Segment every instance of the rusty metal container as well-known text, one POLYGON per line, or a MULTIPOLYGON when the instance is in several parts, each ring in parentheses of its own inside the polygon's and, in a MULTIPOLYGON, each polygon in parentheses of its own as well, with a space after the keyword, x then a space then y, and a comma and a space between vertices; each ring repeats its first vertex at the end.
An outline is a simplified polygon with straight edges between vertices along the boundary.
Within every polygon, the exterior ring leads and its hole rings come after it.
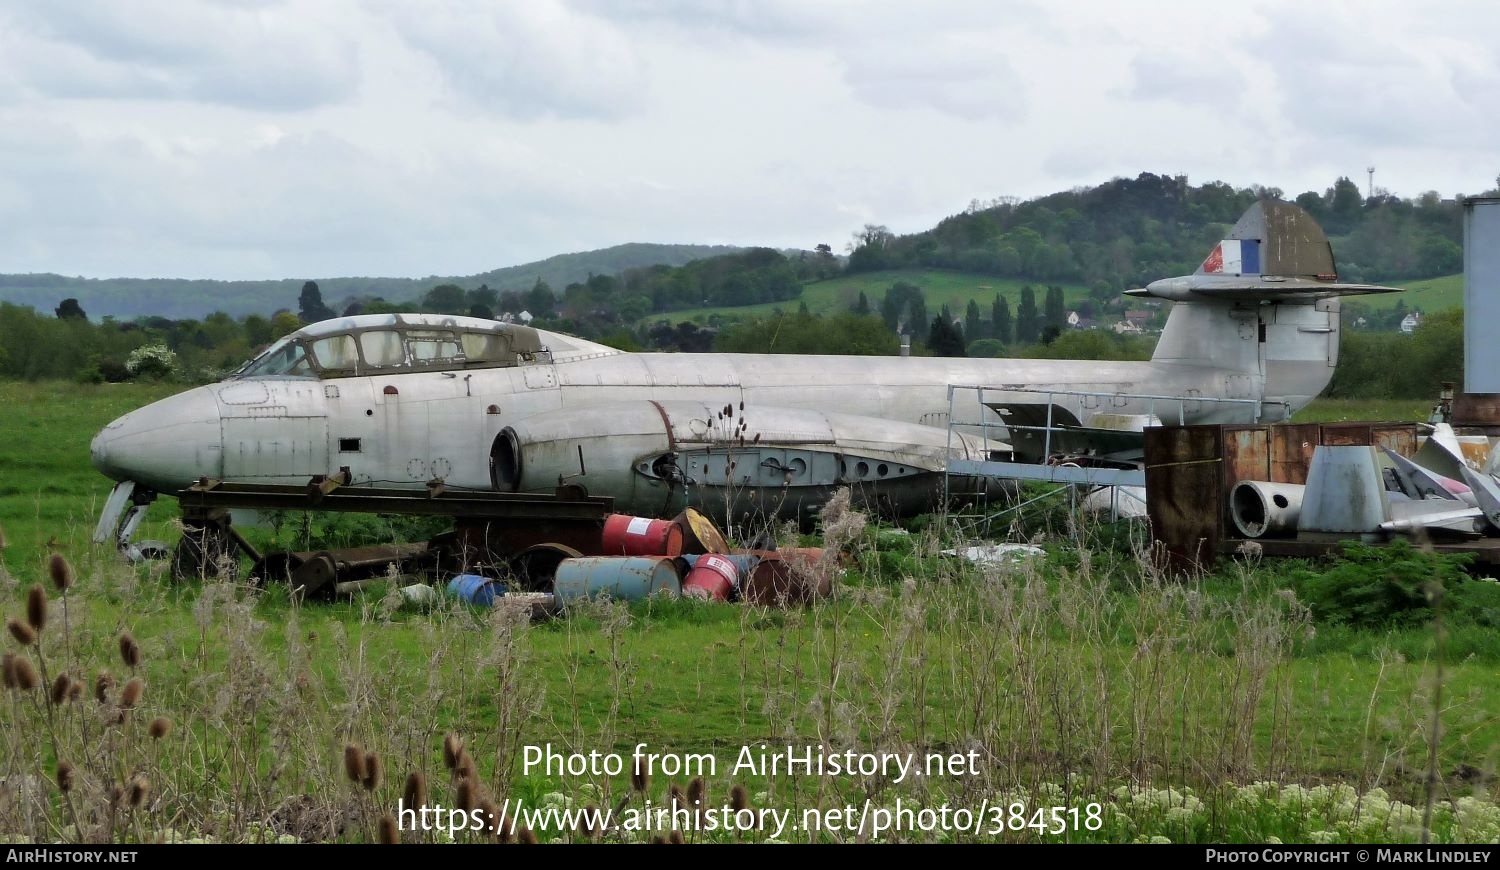
POLYGON ((766 606, 805 606, 832 593, 831 572, 819 570, 817 561, 795 551, 786 553, 769 551, 758 554, 759 559, 742 585, 742 599, 751 603, 766 606))
POLYGON ((672 521, 681 528, 683 535, 682 554, 701 554, 706 553, 727 554, 730 548, 723 534, 711 520, 693 508, 687 508, 672 521))
POLYGON ((609 556, 677 556, 683 552, 683 529, 672 520, 661 520, 612 513, 605 521, 602 538, 603 554, 609 556))
POLYGON ((594 557, 572 558, 563 561, 557 566, 553 583, 553 593, 559 607, 566 607, 571 602, 602 595, 619 600, 639 600, 658 593, 679 594, 681 585, 677 559, 665 556, 639 557, 594 557))

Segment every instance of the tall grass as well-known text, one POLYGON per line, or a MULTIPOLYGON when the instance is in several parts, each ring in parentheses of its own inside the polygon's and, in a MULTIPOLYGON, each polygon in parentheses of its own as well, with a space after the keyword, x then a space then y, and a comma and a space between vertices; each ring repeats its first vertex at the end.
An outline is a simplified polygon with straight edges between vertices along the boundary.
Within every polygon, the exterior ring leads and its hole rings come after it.
MULTIPOLYGON (((1417 839, 1425 828, 1415 802, 1433 785, 1431 836, 1440 841, 1494 838, 1500 826, 1484 771, 1493 766, 1493 746, 1441 742, 1427 766, 1433 694, 1410 691, 1423 667, 1389 659, 1372 687, 1343 685, 1346 669, 1300 651, 1316 627, 1294 595, 1265 592, 1265 575, 1245 566, 1210 581, 1163 575, 1138 553, 1082 547, 1052 558, 981 567, 935 554, 943 543, 932 529, 909 536, 910 559, 891 563, 878 550, 892 534, 842 506, 825 520, 828 538, 849 548, 854 565, 836 601, 790 610, 671 601, 594 603, 552 623, 532 624, 525 608, 474 610, 449 602, 424 615, 401 610, 396 597, 377 593, 346 605, 297 605, 284 592, 211 581, 174 587, 101 556, 83 559, 64 585, 40 578, 9 596, 14 622, 0 726, 5 732, 0 834, 40 841, 271 840, 382 841, 436 837, 392 827, 397 799, 420 792, 447 806, 498 808, 511 799, 539 805, 661 806, 677 791, 794 811, 858 804, 1098 806, 1102 828, 1054 835, 1026 826, 996 832, 886 831, 883 839, 1417 839), (894 781, 890 776, 729 775, 740 746, 761 743, 911 755, 975 752, 978 771, 894 781), (713 752, 721 762, 706 782, 522 776, 522 747, 548 741, 572 751, 628 752, 641 741, 660 751, 713 752), (1314 788, 1333 740, 1351 784, 1314 788)), ((658 836, 624 831, 520 831, 497 821, 488 831, 458 833, 459 839, 633 840, 658 836)), ((1455 673, 1443 721, 1463 724, 1470 691, 1455 673)), ((785 838, 848 841, 874 838, 870 830, 787 834, 785 838)), ((765 839, 764 830, 719 837, 765 839)), ((1096 539, 1080 524, 1077 541, 1096 539)))

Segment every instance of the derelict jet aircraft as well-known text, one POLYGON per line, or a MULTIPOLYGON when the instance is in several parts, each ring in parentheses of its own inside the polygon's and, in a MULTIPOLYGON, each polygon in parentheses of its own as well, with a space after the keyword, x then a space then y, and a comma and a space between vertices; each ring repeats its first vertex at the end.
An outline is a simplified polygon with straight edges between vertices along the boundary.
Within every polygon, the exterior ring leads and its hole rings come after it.
POLYGON ((1270 200, 1252 205, 1193 275, 1156 281, 1131 293, 1173 303, 1153 358, 1144 362, 623 352, 574 337, 490 320, 424 314, 362 315, 317 322, 283 338, 226 380, 169 397, 113 421, 92 440, 92 462, 117 482, 95 538, 128 540, 152 492, 174 493, 202 478, 241 483, 298 484, 348 468, 350 484, 420 489, 435 480, 452 489, 550 493, 564 481, 615 499, 616 510, 668 516, 689 505, 716 516, 801 511, 846 485, 895 512, 927 510, 941 493, 949 459, 984 459, 1000 450, 1022 461, 1045 461, 1042 446, 1080 448, 1126 419, 1149 420, 1170 403, 1170 423, 1281 421, 1316 397, 1330 381, 1338 356, 1340 295, 1391 292, 1396 288, 1339 283, 1329 242, 1313 218, 1296 205, 1270 200), (979 412, 994 429, 949 432, 949 384, 989 386, 979 412), (1058 440, 1043 439, 1025 425, 1043 420, 1056 430, 1058 440))

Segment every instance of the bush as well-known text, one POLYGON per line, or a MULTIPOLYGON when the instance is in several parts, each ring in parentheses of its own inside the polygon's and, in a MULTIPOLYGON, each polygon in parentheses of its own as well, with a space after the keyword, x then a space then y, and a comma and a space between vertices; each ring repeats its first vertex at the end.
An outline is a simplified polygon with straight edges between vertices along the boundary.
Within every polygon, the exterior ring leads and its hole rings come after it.
POLYGON ((1447 610, 1454 622, 1500 625, 1500 584, 1469 578, 1464 568, 1472 559, 1467 555, 1441 555, 1415 549, 1409 542, 1397 540, 1382 548, 1350 542, 1328 571, 1301 570, 1294 573, 1292 583, 1317 620, 1356 627, 1391 628, 1419 626, 1431 620, 1434 593, 1440 591, 1448 600, 1447 610))
POLYGON ((135 348, 126 359, 125 368, 132 377, 138 379, 165 379, 171 377, 177 367, 177 355, 164 344, 153 344, 135 348))

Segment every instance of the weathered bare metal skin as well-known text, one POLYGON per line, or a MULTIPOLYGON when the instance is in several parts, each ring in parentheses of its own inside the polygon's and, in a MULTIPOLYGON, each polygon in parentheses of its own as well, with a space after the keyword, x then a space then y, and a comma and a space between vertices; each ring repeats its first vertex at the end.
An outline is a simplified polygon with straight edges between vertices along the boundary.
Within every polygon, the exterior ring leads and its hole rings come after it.
POLYGON ((1338 283, 1326 240, 1311 217, 1292 204, 1253 206, 1195 276, 1159 281, 1131 294, 1172 300, 1166 327, 1150 362, 720 354, 626 353, 566 335, 474 318, 418 314, 357 316, 315 323, 280 341, 225 382, 184 392, 122 417, 103 429, 91 445, 95 466, 115 479, 170 493, 202 476, 235 482, 295 484, 348 466, 354 483, 419 488, 438 478, 450 487, 536 491, 571 482, 619 499, 624 510, 675 511, 690 505, 722 515, 742 511, 801 512, 842 485, 870 488, 898 512, 928 508, 950 458, 983 458, 1003 420, 996 408, 1010 407, 1021 416, 1046 417, 1047 389, 1084 394, 1052 397, 1053 413, 1090 428, 1095 416, 1155 415, 1171 424, 1279 421, 1311 401, 1331 380, 1338 353, 1338 295, 1391 289, 1338 283), (969 409, 962 422, 985 421, 990 442, 949 434, 949 384, 986 385, 985 407, 969 409), (1175 397, 1165 403, 1121 394, 1175 397))

